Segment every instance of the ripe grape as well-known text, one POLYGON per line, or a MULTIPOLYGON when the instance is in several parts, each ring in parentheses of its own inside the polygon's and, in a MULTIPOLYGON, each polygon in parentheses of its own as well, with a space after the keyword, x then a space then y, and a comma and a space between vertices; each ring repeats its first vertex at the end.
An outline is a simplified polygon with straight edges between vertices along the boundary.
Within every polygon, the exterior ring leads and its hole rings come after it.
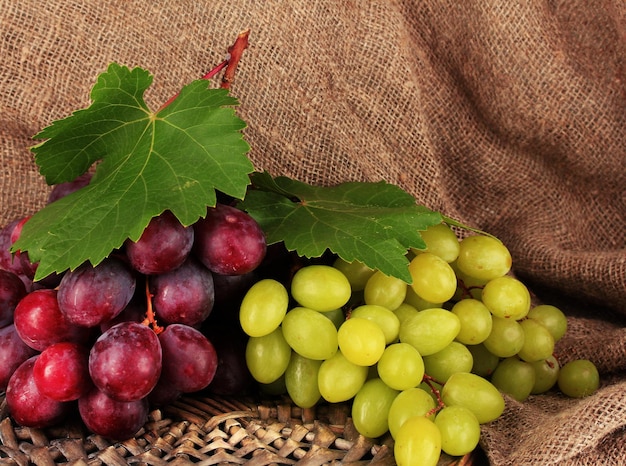
POLYGON ((467 345, 475 345, 483 342, 489 335, 492 329, 492 316, 489 310, 481 301, 471 298, 467 298, 459 301, 454 304, 451 310, 459 319, 461 325, 456 340, 467 345))
POLYGON ((70 194, 88 185, 91 180, 92 176, 92 172, 85 172, 84 174, 80 175, 73 180, 68 182, 60 183, 53 186, 48 196, 47 203, 49 204, 70 194))
POLYGON ((394 446, 394 456, 398 466, 436 466, 441 455, 441 434, 434 422, 423 416, 414 416, 405 421, 396 434, 394 446))
POLYGON ((258 337, 250 337, 247 342, 245 355, 247 365, 254 379, 263 384, 269 384, 275 381, 283 375, 289 363, 292 353, 292 349, 283 335, 281 328, 278 328, 271 333, 258 337))
POLYGON ((85 347, 69 342, 60 342, 47 347, 38 357, 33 368, 33 377, 40 392, 44 395, 57 401, 71 401, 76 400, 86 393, 91 387, 91 381, 89 371, 89 352, 85 347))
POLYGON ((487 380, 477 375, 470 373, 454 373, 448 380, 443 387, 441 394, 442 400, 446 406, 453 406, 458 405, 463 406, 471 410, 476 416, 480 424, 488 423, 500 417, 505 407, 505 403, 503 397, 495 386, 487 380))
POLYGON ((33 375, 33 367, 39 355, 35 355, 25 361, 15 370, 10 379, 6 391, 6 401, 9 412, 16 422, 23 426, 39 428, 50 427, 62 421, 69 413, 71 404, 57 401, 43 395, 36 385, 33 375))
POLYGON ((476 279, 488 281, 503 276, 509 272, 512 264, 512 258, 510 252, 502 242, 493 237, 482 235, 472 235, 460 240, 460 246, 459 255, 456 261, 458 268, 465 274, 476 279))
POLYGON ((530 310, 531 300, 530 294, 526 286, 520 281, 510 276, 503 276, 491 280, 483 287, 481 299, 483 303, 491 312, 494 316, 516 320, 520 320, 526 316, 530 310))
POLYGON ((377 364, 377 369, 379 377, 390 387, 396 390, 406 390, 418 386, 421 382, 424 375, 425 367, 423 358, 413 346, 407 343, 402 343, 398 342, 387 346, 384 351, 377 364))
POLYGON ((369 438, 376 438, 381 436, 387 432, 389 428, 388 419, 389 410, 395 398, 399 392, 391 388, 378 378, 374 378, 366 381, 355 396, 351 408, 351 416, 355 427, 360 434, 369 438))
POLYGON ((500 362, 492 374, 491 381, 500 391, 509 395, 520 402, 526 400, 531 393, 535 382, 535 372, 531 364, 514 356, 505 359, 500 362))
POLYGON ((37 354, 37 351, 26 344, 20 337, 15 329, 15 325, 12 324, 0 329, 0 392, 6 390, 7 385, 12 374, 24 361, 37 354))
POLYGON ((471 372, 473 365, 473 356, 466 346, 461 343, 453 340, 449 345, 437 352, 423 357, 425 372, 436 380, 442 383, 446 382, 452 374, 459 372, 471 372))
POLYGON ((557 382, 560 369, 560 364, 553 354, 549 358, 531 363, 535 373, 535 382, 531 391, 531 394, 537 394, 544 393, 551 389, 557 382))
POLYGON ((516 355, 522 349, 524 342, 524 333, 523 329, 518 321, 494 316, 492 318, 492 331, 483 344, 490 352, 499 357, 504 358, 516 355))
POLYGON ((291 295, 301 306, 321 312, 334 310, 342 307, 347 303, 351 295, 351 287, 347 278, 337 269, 331 266, 317 264, 301 267, 294 275, 291 284, 291 295))
POLYGON ((442 308, 433 308, 418 312, 416 315, 405 320, 400 327, 399 336, 400 341, 410 344, 415 347, 422 356, 433 354, 441 350, 450 344, 457 336, 460 330, 460 322, 458 317, 454 314, 442 308))
POLYGON ((161 377, 169 381, 173 387, 184 393, 196 392, 205 388, 210 384, 216 374, 218 359, 215 349, 211 342, 198 330, 183 324, 170 324, 158 336, 162 351, 162 370, 161 377))
POLYGON ((423 416, 428 418, 433 421, 435 417, 435 401, 432 395, 423 389, 418 387, 414 387, 400 392, 394 399, 390 407, 388 416, 389 431, 394 439, 403 423, 408 419, 415 416, 423 416))
POLYGON ((218 203, 215 207, 208 208, 206 217, 197 221, 194 225, 194 241, 193 250, 202 263, 212 272, 224 275, 241 275, 252 271, 258 267, 264 259, 267 249, 265 235, 256 221, 245 212, 227 205, 218 203))
POLYGON ((67 321, 75 325, 86 327, 94 327, 114 318, 127 306, 134 294, 136 283, 133 273, 122 261, 113 257, 108 257, 95 267, 87 262, 72 271, 67 272, 63 277, 59 286, 58 295, 59 308, 67 321))
POLYGON ((318 383, 318 374, 322 361, 306 358, 293 351, 290 361, 285 371, 285 384, 287 392, 294 403, 301 408, 311 408, 320 400, 321 396, 318 383))
POLYGON ((273 279, 263 279, 251 286, 244 296, 240 306, 239 315, 239 320, 243 330, 247 335, 257 337, 269 334, 277 328, 281 323, 287 312, 289 304, 289 296, 285 287, 279 282, 273 279))
POLYGON ((368 367, 355 364, 351 362, 338 350, 333 356, 323 361, 318 372, 318 387, 323 398, 327 401, 333 403, 347 401, 354 397, 366 380, 368 375, 368 367))
POLYGON ((209 317, 214 305, 214 289, 213 274, 193 257, 188 257, 181 266, 171 271, 149 277, 149 287, 153 297, 153 307, 159 320, 166 324, 184 324, 188 326, 196 326, 209 317))
POLYGON ((524 343, 518 354, 521 359, 528 362, 533 362, 547 359, 553 354, 555 343, 554 339, 550 331, 539 322, 533 319, 525 319, 519 322, 524 334, 524 343))
POLYGON ((463 456, 473 451, 477 446, 480 439, 480 425, 474 413, 468 409, 462 406, 447 406, 438 412, 434 422, 441 434, 441 446, 443 451, 449 455, 454 456, 463 456))
POLYGON ((99 389, 113 399, 120 401, 135 401, 147 396, 156 384, 161 373, 162 361, 162 352, 158 337, 150 327, 136 322, 123 322, 112 327, 101 335, 96 341, 91 349, 89 356, 89 372, 94 383, 99 389))
POLYGON ((365 318, 351 317, 342 324, 337 333, 338 345, 340 350, 347 360, 355 364, 365 366, 370 366, 378 362, 384 351, 386 345, 384 332, 377 324, 365 318))
POLYGON ((188 256, 193 245, 194 231, 192 227, 186 227, 182 225, 171 211, 167 210, 160 215, 152 218, 136 242, 129 240, 125 241, 125 252, 128 259, 134 269, 143 274, 158 274, 172 271, 181 266, 188 256))
POLYGON ((85 329, 72 324, 66 320, 59 307, 56 290, 48 289, 40 289, 27 294, 17 305, 14 312, 14 323, 18 334, 26 344, 38 351, 42 351, 52 344, 64 341, 69 341, 81 344, 86 342, 89 336, 85 329))
POLYGON ((442 303, 451 299, 456 291, 457 283, 455 272, 445 260, 434 254, 426 252, 417 255, 409 262, 409 271, 413 281, 411 286, 418 296, 429 302, 436 303, 442 303))
POLYGON ((108 439, 121 441, 133 437, 137 432, 148 420, 148 402, 146 398, 133 401, 117 401, 95 387, 92 390, 78 400, 78 407, 81 418, 89 430, 108 439))
POLYGON ((567 330, 567 318, 563 312, 555 306, 545 304, 536 306, 530 309, 527 317, 538 321, 549 330, 553 337, 555 342, 559 341, 566 332, 567 330))
POLYGON ((367 305, 376 305, 390 309, 395 309, 403 302, 406 296, 407 283, 400 279, 395 277, 386 275, 377 270, 368 280, 364 289, 364 300, 367 305))
POLYGON ((425 230, 420 232, 422 238, 426 244, 426 248, 425 251, 434 254, 438 256, 450 264, 455 261, 459 255, 460 247, 459 241, 454 231, 445 223, 439 223, 441 224, 431 225, 425 230))
POLYGON ((351 286, 352 292, 363 291, 368 280, 375 272, 374 270, 359 261, 348 262, 340 258, 338 258, 334 261, 333 266, 344 274, 348 280, 351 286))
POLYGON ((308 358, 320 360, 327 359, 333 355, 337 350, 338 346, 338 331, 331 320, 325 317, 323 313, 303 307, 296 307, 287 312, 282 323, 282 332, 286 341, 292 349, 301 355, 308 358))
POLYGON ((363 318, 371 321, 379 326, 385 336, 385 341, 387 345, 397 340, 399 333, 400 321, 394 312, 383 306, 372 304, 364 304, 353 309, 350 314, 350 318, 363 318))
POLYGON ((569 362, 562 366, 559 372, 557 381, 559 389, 567 396, 575 398, 581 398, 592 394, 599 388, 599 374, 597 368, 590 360, 584 359, 578 359, 569 362))
POLYGON ((434 303, 426 300, 421 297, 417 294, 412 286, 408 286, 406 295, 404 303, 408 304, 414 308, 419 311, 432 308, 438 308, 442 306, 443 302, 434 303))
POLYGON ((483 377, 489 378, 495 369, 501 359, 491 352, 482 344, 477 345, 468 345, 467 347, 472 355, 473 363, 471 372, 483 377))
POLYGON ((23 281, 15 273, 0 269, 0 328, 4 327, 13 323, 13 317, 15 308, 20 300, 26 295, 27 291, 23 281))

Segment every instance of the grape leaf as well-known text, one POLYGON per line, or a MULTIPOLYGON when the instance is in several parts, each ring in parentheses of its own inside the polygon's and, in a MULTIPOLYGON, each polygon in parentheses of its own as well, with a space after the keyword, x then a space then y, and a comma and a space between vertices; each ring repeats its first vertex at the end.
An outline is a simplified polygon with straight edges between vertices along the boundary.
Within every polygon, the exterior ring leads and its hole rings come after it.
POLYGON ((96 265, 129 238, 138 239, 151 218, 169 209, 186 226, 206 215, 206 207, 216 205, 216 189, 240 200, 245 196, 253 166, 247 155, 249 147, 242 134, 245 123, 236 116, 232 106, 238 103, 225 89, 210 89, 206 80, 197 80, 183 87, 177 98, 157 112, 150 112, 142 96, 152 82, 152 75, 140 68, 132 69, 113 63, 99 77, 91 92, 90 106, 54 123, 35 135, 35 139, 46 139, 31 148, 41 172, 49 184, 70 181, 97 163, 94 175, 89 185, 45 207, 33 215, 25 225, 19 240, 13 245, 13 250, 27 251, 31 260, 39 263, 35 279, 43 278, 51 273, 75 268, 87 260, 96 265))
POLYGON ((266 172, 254 172, 251 177, 253 187, 239 205, 259 223, 265 232, 269 244, 283 241, 287 248, 305 257, 319 257, 328 249, 346 261, 359 260, 372 268, 411 283, 406 254, 409 248, 423 249, 425 245, 420 233, 428 227, 442 222, 442 215, 419 205, 412 196, 398 187, 384 182, 349 182, 329 187, 313 186, 285 177, 273 177, 266 172))

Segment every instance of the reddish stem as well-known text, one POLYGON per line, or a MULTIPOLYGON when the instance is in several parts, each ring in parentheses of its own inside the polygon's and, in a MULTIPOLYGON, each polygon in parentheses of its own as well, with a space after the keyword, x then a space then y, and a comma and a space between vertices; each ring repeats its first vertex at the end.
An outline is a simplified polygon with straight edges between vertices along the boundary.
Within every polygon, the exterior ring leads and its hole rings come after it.
POLYGON ((145 282, 146 304, 147 304, 146 317, 142 323, 142 324, 146 325, 151 326, 153 330, 157 335, 163 332, 164 328, 158 325, 155 314, 153 308, 152 302, 153 294, 150 292, 148 278, 145 282))
MULTIPOLYGON (((233 81, 238 63, 244 51, 248 45, 248 39, 250 30, 246 29, 239 34, 233 45, 228 48, 228 54, 227 58, 202 76, 201 79, 207 80, 211 79, 224 69, 224 73, 220 87, 224 89, 229 89, 233 81)), ((177 93, 171 97, 160 107, 159 111, 165 108, 173 102, 178 97, 179 93, 177 93)))
POLYGON ((440 385, 443 385, 432 377, 426 374, 424 374, 423 378, 423 382, 427 384, 432 392, 435 396, 437 400, 437 405, 426 414, 426 418, 434 414, 443 408, 445 405, 442 399, 441 394, 434 384, 437 383, 440 385))

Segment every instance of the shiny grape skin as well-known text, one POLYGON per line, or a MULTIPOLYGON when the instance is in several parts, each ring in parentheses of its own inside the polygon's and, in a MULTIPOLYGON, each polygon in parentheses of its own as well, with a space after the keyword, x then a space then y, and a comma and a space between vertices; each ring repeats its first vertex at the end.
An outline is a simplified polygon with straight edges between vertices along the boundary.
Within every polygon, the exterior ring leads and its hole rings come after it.
POLYGON ((112 327, 100 336, 92 346, 89 356, 89 372, 95 385, 110 397, 119 401, 135 401, 148 395, 158 381, 161 373, 162 363, 162 352, 158 338, 153 330, 148 326, 135 322, 123 322, 112 327))
POLYGON ((257 268, 264 258, 267 250, 265 235, 256 221, 246 213, 233 207, 218 203, 214 208, 209 208, 206 217, 197 221, 194 225, 195 237, 194 252, 207 268, 213 272, 225 275, 238 275, 247 273, 257 268))
POLYGON ((218 360, 216 350, 210 341, 198 330, 183 324, 170 324, 159 335, 159 339, 163 352, 162 377, 183 393, 189 393, 201 390, 207 387, 213 379, 217 369, 218 360))
POLYGON ((149 275, 169 272, 181 266, 190 253, 194 239, 194 231, 192 227, 184 227, 178 220, 171 211, 164 211, 161 215, 152 218, 136 243, 128 239, 125 243, 125 251, 130 263, 134 269, 141 273, 149 275))
POLYGON ((19 336, 13 324, 0 329, 0 392, 6 390, 7 385, 12 374, 24 361, 37 354, 37 351, 26 344, 19 336))
POLYGON ((88 262, 65 274, 59 286, 58 293, 59 307, 68 321, 84 327, 94 327, 114 318, 127 306, 134 294, 136 285, 136 279, 129 267, 117 258, 109 257, 94 267, 88 262))
POLYGON ((23 275, 22 265, 18 257, 14 257, 10 250, 12 243, 11 237, 15 228, 21 219, 15 219, 3 227, 0 231, 0 269, 10 271, 18 275, 23 275))
POLYGON ((159 321, 165 324, 179 323, 192 326, 202 323, 212 311, 214 303, 214 286, 212 273, 193 257, 188 257, 184 264, 174 271, 149 277, 150 289, 153 296, 153 306, 159 321))
POLYGON ((21 364, 12 375, 6 390, 6 400, 10 415, 20 426, 42 428, 52 426, 61 422, 69 413, 72 404, 53 400, 43 395, 37 387, 33 377, 33 367, 39 355, 35 355, 21 364))
POLYGON ((11 272, 4 270, 0 270, 0 328, 10 325, 13 321, 13 316, 16 305, 26 294, 26 288, 19 276, 11 272))
POLYGON ((88 366, 88 356, 89 352, 87 348, 70 342, 59 342, 48 347, 38 356, 33 369, 33 376, 39 390, 46 396, 58 401, 71 401, 76 400, 86 393, 92 386, 88 366))
POLYGON ((70 341, 82 344, 88 340, 90 333, 83 328, 69 323, 60 311, 57 299, 57 291, 50 289, 40 289, 27 294, 17 305, 14 314, 14 321, 17 332, 25 343, 38 351, 42 351, 51 344, 63 341, 70 341))
POLYGON ((134 436, 139 429, 147 422, 149 406, 146 398, 134 401, 126 402, 114 400, 101 391, 94 387, 91 391, 77 401, 80 415, 89 430, 110 440, 125 440, 134 436))

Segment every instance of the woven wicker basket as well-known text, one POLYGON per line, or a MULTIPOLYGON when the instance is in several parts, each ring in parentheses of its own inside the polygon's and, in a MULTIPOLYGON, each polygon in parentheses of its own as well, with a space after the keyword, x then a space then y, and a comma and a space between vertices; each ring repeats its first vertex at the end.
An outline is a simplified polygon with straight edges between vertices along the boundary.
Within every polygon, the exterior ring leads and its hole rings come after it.
MULTIPOLYGON (((268 400, 236 399, 196 395, 183 397, 167 407, 151 411, 147 424, 132 439, 114 443, 88 432, 77 417, 60 426, 46 429, 38 429, 16 426, 8 415, 3 395, 0 410, 0 464, 21 465, 155 465, 232 465, 236 464, 263 465, 394 465, 391 438, 369 439, 357 433, 349 416, 349 406, 345 404, 318 405, 313 409, 302 409, 294 406, 288 399, 268 400)), ((439 465, 474 466, 486 463, 484 455, 478 450, 462 458, 453 458, 442 455, 439 465)))

